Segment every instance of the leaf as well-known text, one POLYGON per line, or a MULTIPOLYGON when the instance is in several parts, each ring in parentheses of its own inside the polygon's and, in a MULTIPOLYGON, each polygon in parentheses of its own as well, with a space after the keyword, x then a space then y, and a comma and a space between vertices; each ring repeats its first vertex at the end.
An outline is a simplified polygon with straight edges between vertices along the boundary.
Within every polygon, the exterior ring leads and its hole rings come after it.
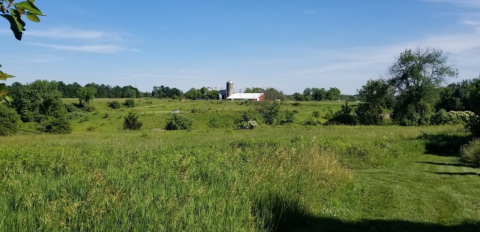
POLYGON ((2 84, 4 83, 0 84, 0 96, 6 96, 4 95, 8 94, 8 89, 6 88, 6 84, 2 84))
POLYGON ((40 20, 38 16, 35 14, 29 13, 25 16, 31 21, 36 22, 40 22, 40 20))
POLYGON ((15 76, 7 74, 1 71, 0 72, 0 80, 7 80, 5 79, 10 78, 15 77, 15 76))
POLYGON ((10 12, 12 16, 13 16, 16 23, 17 23, 17 27, 18 27, 20 31, 24 31, 25 23, 21 17, 21 13, 17 10, 15 9, 11 9, 10 12))
POLYGON ((13 32, 17 40, 21 40, 23 35, 22 31, 18 29, 17 23, 14 17, 10 15, 2 14, 1 16, 8 20, 10 23, 12 32, 13 32))
POLYGON ((22 1, 24 2, 17 3, 16 2, 15 7, 18 7, 27 10, 31 13, 38 15, 44 16, 44 14, 30 1, 22 1))
POLYGON ((36 0, 27 0, 33 4, 35 1, 36 0))
POLYGON ((7 102, 9 103, 13 102, 13 98, 10 96, 6 96, 4 97, 7 102))

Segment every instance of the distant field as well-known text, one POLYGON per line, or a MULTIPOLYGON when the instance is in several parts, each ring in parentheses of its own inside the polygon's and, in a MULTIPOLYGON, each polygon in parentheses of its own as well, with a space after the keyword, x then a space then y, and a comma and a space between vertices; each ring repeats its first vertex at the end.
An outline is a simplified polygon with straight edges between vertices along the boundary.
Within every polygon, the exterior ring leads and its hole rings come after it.
MULTIPOLYGON (((163 128, 168 114, 175 110, 179 110, 181 114, 193 119, 193 130, 205 130, 209 129, 207 125, 210 118, 217 115, 222 124, 232 124, 235 117, 239 117, 246 111, 253 110, 259 106, 252 102, 246 104, 242 101, 207 101, 201 100, 193 101, 189 100, 185 101, 143 98, 144 99, 135 99, 136 105, 134 109, 123 107, 115 110, 108 107, 108 102, 117 101, 123 104, 126 99, 94 99, 91 105, 95 106, 98 112, 90 113, 88 121, 78 120, 72 123, 74 131, 86 131, 87 128, 92 126, 96 127, 95 131, 108 132, 123 130, 123 117, 127 115, 130 110, 136 112, 140 115, 140 119, 144 124, 142 130, 146 131, 157 128, 163 128), (198 110, 198 113, 192 113, 192 109, 198 110), (105 114, 109 114, 108 118, 105 118, 105 114)), ((313 111, 319 111, 320 117, 315 119, 323 122, 327 121, 324 117, 328 110, 338 111, 344 102, 326 102, 301 102, 299 106, 294 106, 292 102, 286 102, 282 104, 281 110, 298 111, 295 116, 296 122, 300 123, 312 116, 313 111)), ((73 103, 78 103, 78 99, 63 99, 64 103, 68 104, 73 103)), ((354 106, 357 103, 350 103, 354 106)))
MULTIPOLYGON (((311 116, 313 111, 319 111, 323 122, 324 109, 339 110, 342 102, 303 102, 297 107, 288 102, 281 106, 281 110, 298 111, 295 125, 279 126, 262 126, 254 130, 234 130, 230 128, 233 118, 258 106, 239 102, 195 101, 173 101, 153 99, 139 99, 135 109, 144 125, 140 131, 126 131, 122 129, 123 118, 131 109, 113 110, 107 107, 107 102, 117 100, 122 104, 125 99, 96 99, 91 103, 98 111, 88 113, 88 120, 73 120, 73 134, 63 135, 41 135, 24 133, 0 139, 0 231, 252 231, 477 231, 480 226, 480 171, 477 167, 460 162, 458 155, 461 146, 471 139, 461 126, 404 127, 394 126, 302 126, 301 122, 311 116), (194 120, 193 129, 186 131, 162 131, 167 116, 173 109, 194 120), (215 129, 207 127, 208 119, 218 116, 226 126, 215 129)), ((77 99, 64 99, 64 103, 75 103, 77 99)))

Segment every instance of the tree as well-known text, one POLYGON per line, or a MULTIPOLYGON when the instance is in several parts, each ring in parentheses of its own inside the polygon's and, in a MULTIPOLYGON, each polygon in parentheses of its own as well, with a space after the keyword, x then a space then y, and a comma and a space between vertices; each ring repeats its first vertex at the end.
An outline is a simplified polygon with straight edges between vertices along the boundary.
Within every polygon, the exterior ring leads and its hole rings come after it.
POLYGON ((362 89, 358 90, 358 95, 362 102, 359 105, 355 112, 358 118, 360 123, 366 125, 377 125, 383 120, 383 116, 382 105, 383 105, 387 95, 389 92, 390 87, 386 81, 382 79, 378 80, 369 80, 366 85, 362 86, 362 89))
POLYGON ((16 133, 18 129, 18 122, 20 121, 20 117, 19 116, 14 109, 12 109, 5 105, 0 103, 0 136, 3 136, 12 135, 16 133))
MULTIPOLYGON (((18 3, 14 3, 14 0, 10 0, 6 1, 0 0, 0 8, 1 16, 7 20, 10 24, 10 28, 14 35, 17 40, 21 40, 25 30, 26 23, 22 20, 22 15, 26 15, 26 18, 34 22, 40 22, 40 18, 37 16, 45 16, 34 4, 34 0, 23 1, 18 3)), ((13 98, 7 95, 9 90, 6 88, 6 84, 2 83, 0 85, 0 102, 4 101, 8 102, 12 102, 13 98)), ((11 78, 15 76, 2 72, 0 69, 0 80, 4 81, 8 78, 11 78)))
POLYGON ((220 93, 218 90, 210 90, 210 92, 209 90, 205 96, 207 98, 212 100, 217 99, 218 99, 218 97, 220 93))
POLYGON ((389 67, 389 74, 391 77, 388 82, 393 86, 398 93, 397 102, 393 112, 392 118, 402 125, 426 125, 430 124, 430 120, 434 112, 434 107, 438 99, 438 93, 437 88, 449 77, 458 77, 458 70, 453 68, 453 65, 447 63, 448 60, 441 50, 428 48, 424 50, 419 48, 415 50, 408 49, 400 55, 395 63, 389 67))
POLYGON ((323 88, 319 89, 320 88, 312 88, 312 96, 314 100, 319 101, 325 100, 325 99, 327 95, 327 91, 323 88))
POLYGON ((306 100, 307 96, 311 96, 312 94, 312 90, 311 89, 307 87, 307 88, 304 89, 303 94, 303 95, 306 100))
POLYGON ((329 89, 326 93, 326 99, 334 101, 332 100, 338 100, 341 94, 341 91, 337 88, 333 87, 329 89))
POLYGON ((95 98, 96 90, 94 87, 87 86, 89 87, 84 87, 77 90, 77 96, 79 99, 79 105, 82 106, 84 101, 86 104, 90 104, 88 103, 95 98))
POLYGON ((129 112, 127 116, 125 117, 124 118, 124 124, 123 126, 124 130, 138 130, 142 127, 143 123, 138 120, 139 115, 133 112, 129 112))
POLYGON ((297 92, 296 91, 293 95, 293 99, 296 101, 303 101, 304 99, 303 95, 297 92))
POLYGON ((187 99, 196 100, 201 97, 202 97, 202 96, 201 92, 195 89, 196 88, 191 88, 190 90, 186 92, 185 96, 187 99))

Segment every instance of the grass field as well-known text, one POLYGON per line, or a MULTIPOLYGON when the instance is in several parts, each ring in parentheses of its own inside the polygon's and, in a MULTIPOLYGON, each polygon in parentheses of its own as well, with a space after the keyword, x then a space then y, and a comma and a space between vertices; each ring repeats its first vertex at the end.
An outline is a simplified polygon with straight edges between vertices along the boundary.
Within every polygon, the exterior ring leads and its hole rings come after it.
MULTIPOLYGON (((460 147, 471 139, 461 126, 410 127, 384 126, 371 127, 327 126, 307 127, 295 125, 273 127, 264 125, 255 130, 212 129, 206 125, 210 117, 217 116, 226 122, 246 110, 253 109, 255 105, 241 105, 237 102, 218 103, 206 101, 188 102, 142 99, 135 110, 144 124, 143 130, 130 132, 121 130, 123 118, 129 110, 111 110, 106 107, 108 99, 95 99, 93 103, 99 111, 90 113, 88 120, 73 121, 74 133, 67 135, 53 135, 21 134, 0 139, 0 184, 2 191, 0 198, 0 231, 57 231, 61 230, 106 231, 116 230, 121 231, 478 231, 480 227, 480 169, 461 162, 458 156, 460 147), (173 131, 155 130, 164 126, 166 116, 174 109, 195 120, 191 131, 173 131), (87 127, 97 127, 92 131, 87 131, 87 127), (194 108, 202 113, 191 113, 194 108)), ((299 122, 309 117, 314 110, 324 113, 324 108, 339 109, 340 103, 302 102, 300 106, 282 105, 282 109, 298 110, 297 118, 299 122)), ((73 98, 64 102, 75 102, 73 98)))

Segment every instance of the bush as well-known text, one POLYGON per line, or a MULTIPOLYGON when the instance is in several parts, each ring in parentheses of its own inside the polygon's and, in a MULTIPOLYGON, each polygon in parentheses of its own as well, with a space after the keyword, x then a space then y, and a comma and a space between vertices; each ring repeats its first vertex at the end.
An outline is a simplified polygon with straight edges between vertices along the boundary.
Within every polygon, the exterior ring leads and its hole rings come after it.
POLYGON ((94 106, 90 105, 86 105, 81 109, 84 111, 88 112, 92 112, 96 111, 96 108, 94 106))
POLYGON ((121 106, 119 102, 117 101, 111 101, 113 102, 109 102, 108 105, 110 108, 115 109, 119 109, 121 106))
POLYGON ((73 104, 65 104, 65 109, 66 109, 68 113, 80 111, 78 107, 77 107, 73 104))
POLYGON ((167 121, 165 126, 165 130, 186 130, 191 129, 192 125, 192 121, 189 119, 179 114, 171 114, 171 116, 167 121))
POLYGON ((15 134, 18 130, 18 124, 20 121, 20 117, 15 110, 8 107, 7 106, 0 103, 0 136, 6 136, 15 134))
POLYGON ((134 99, 127 99, 124 104, 125 106, 131 108, 135 107, 135 103, 134 99))
POLYGON ((474 139, 474 140, 470 142, 470 143, 462 147, 461 151, 462 155, 462 161, 475 164, 476 165, 480 165, 480 139, 474 139))
POLYGON ((70 112, 72 113, 67 113, 65 116, 65 118, 69 120, 73 120, 80 119, 79 121, 88 121, 89 119, 89 115, 87 113, 81 112, 70 112))
POLYGON ((312 114, 313 117, 318 118, 320 117, 320 112, 318 111, 313 111, 312 114))
POLYGON ((236 129, 253 129, 257 127, 258 127, 258 125, 256 117, 254 115, 247 112, 244 112, 242 116, 243 117, 238 118, 234 120, 234 125, 236 129))
POLYGON ((467 124, 470 122, 470 118, 474 117, 476 115, 472 112, 468 111, 453 111, 447 112, 443 109, 441 109, 433 116, 432 121, 434 124, 441 125, 446 125, 446 124, 450 125, 463 124, 467 124))
POLYGON ((123 125, 124 130, 138 130, 142 127, 143 123, 138 120, 139 115, 133 112, 129 112, 129 114, 125 117, 124 118, 124 127, 123 125))
POLYGON ((41 124, 40 130, 46 133, 59 134, 66 134, 71 133, 72 130, 71 125, 69 120, 65 117, 56 118, 50 117, 41 124))
POLYGON ((220 124, 218 117, 219 116, 214 116, 211 118, 210 119, 208 123, 208 126, 213 129, 218 128, 219 128, 220 124))
POLYGON ((359 122, 363 125, 378 125, 382 123, 383 119, 383 112, 380 106, 376 106, 372 104, 368 103, 360 103, 355 111, 355 113, 359 122))
POLYGON ((109 118, 109 113, 105 113, 103 117, 104 118, 109 118))
POLYGON ((475 115, 471 117, 470 118, 466 125, 466 129, 467 129, 471 132, 473 136, 480 136, 480 116, 476 115, 475 115))
POLYGON ((295 113, 291 111, 288 111, 288 109, 285 113, 285 120, 281 122, 283 123, 281 124, 285 124, 294 123, 295 119, 295 113))
POLYGON ((339 114, 341 115, 337 115, 329 120, 327 123, 329 125, 356 125, 358 124, 358 120, 355 116, 347 114, 339 114))
POLYGON ((321 124, 320 121, 316 120, 315 120, 311 117, 310 117, 304 121, 303 124, 303 125, 308 126, 316 126, 321 124))

